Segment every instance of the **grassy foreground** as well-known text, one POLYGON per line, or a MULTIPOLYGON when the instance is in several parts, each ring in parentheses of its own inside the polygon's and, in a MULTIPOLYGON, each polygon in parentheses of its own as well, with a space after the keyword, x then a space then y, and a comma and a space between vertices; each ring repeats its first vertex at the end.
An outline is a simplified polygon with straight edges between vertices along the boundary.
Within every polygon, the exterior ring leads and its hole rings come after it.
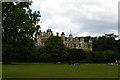
POLYGON ((75 65, 61 64, 49 64, 51 63, 38 64, 28 63, 30 64, 25 63, 25 64, 8 65, 4 65, 2 66, 3 74, 3 78, 118 78, 118 66, 114 65, 100 64, 85 64, 77 65, 73 66, 75 65))

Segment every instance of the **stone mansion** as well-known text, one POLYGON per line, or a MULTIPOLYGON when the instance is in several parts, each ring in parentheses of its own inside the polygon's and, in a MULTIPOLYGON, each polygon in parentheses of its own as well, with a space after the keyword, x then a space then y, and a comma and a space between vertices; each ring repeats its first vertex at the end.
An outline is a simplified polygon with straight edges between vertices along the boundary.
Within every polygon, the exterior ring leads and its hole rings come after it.
MULTIPOLYGON (((85 43, 84 38, 77 37, 73 37, 71 33, 69 36, 70 37, 65 37, 65 35, 63 31, 61 35, 62 36, 60 36, 63 41, 63 42, 67 48, 69 48, 82 49, 88 51, 92 51, 92 40, 91 39, 86 42, 85 43)), ((36 45, 41 46, 41 47, 44 46, 45 41, 52 35, 53 35, 53 33, 51 29, 49 29, 45 32, 44 30, 44 32, 40 32, 40 35, 37 36, 37 41, 36 45)), ((59 34, 57 31, 56 36, 59 36, 59 34)))

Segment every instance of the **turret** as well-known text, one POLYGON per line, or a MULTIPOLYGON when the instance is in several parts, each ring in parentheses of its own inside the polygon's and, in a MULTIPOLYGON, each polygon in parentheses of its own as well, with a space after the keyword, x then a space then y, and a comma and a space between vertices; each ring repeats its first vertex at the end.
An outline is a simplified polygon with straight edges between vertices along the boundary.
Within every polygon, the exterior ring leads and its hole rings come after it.
POLYGON ((38 38, 42 37, 42 33, 40 29, 38 36, 37 34, 38 38))
POLYGON ((59 33, 57 31, 56 36, 59 36, 59 33))
POLYGON ((62 32, 61 37, 64 42, 65 40, 65 36, 64 32, 62 32))
POLYGON ((52 35, 53 35, 53 33, 51 29, 47 29, 47 35, 48 37, 52 35))
POLYGON ((81 44, 81 48, 84 49, 85 48, 84 39, 85 38, 81 38, 80 40, 81 44))
POLYGON ((71 34, 69 34, 70 41, 73 41, 73 35, 71 34))
POLYGON ((80 41, 83 42, 84 42, 84 38, 81 38, 80 41))
POLYGON ((92 40, 91 39, 88 41, 89 45, 89 50, 92 51, 92 40))
POLYGON ((43 33, 44 38, 46 35, 45 30, 43 33))
POLYGON ((79 41, 78 37, 75 37, 75 41, 79 42, 77 41, 79 41))

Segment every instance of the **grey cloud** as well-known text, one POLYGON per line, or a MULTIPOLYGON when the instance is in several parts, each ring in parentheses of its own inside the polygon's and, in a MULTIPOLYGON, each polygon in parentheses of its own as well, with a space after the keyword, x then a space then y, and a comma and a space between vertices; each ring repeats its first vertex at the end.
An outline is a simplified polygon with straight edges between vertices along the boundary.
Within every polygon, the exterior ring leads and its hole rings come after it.
MULTIPOLYGON (((64 17, 70 20, 70 22, 64 22, 59 20, 59 21, 58 22, 54 22, 54 21, 50 24, 49 28, 56 30, 63 31, 68 35, 70 33, 70 29, 72 31, 73 35, 81 34, 79 33, 82 32, 88 32, 92 34, 99 34, 108 33, 112 31, 113 30, 117 30, 117 22, 116 18, 117 14, 116 16, 117 13, 112 12, 113 8, 108 3, 104 3, 104 1, 100 0, 90 0, 92 1, 88 0, 63 0, 59 2, 62 3, 58 6, 59 5, 54 6, 56 0, 52 0, 54 1, 54 3, 50 2, 51 3, 46 2, 49 4, 47 5, 48 4, 43 4, 42 6, 42 10, 44 10, 44 16, 46 11, 46 15, 49 14, 50 14, 50 19, 49 16, 45 17, 46 18, 50 20, 54 19, 52 18, 54 17, 58 17, 58 20, 60 16, 62 18, 64 18, 64 17), (89 16, 90 14, 91 18, 89 19, 88 15, 89 16), (107 10, 105 9, 110 9, 111 7, 111 10, 107 10), (101 9, 99 10, 97 10, 97 9, 101 9), (60 9, 55 9, 58 8, 60 9), (94 9, 95 9, 96 9, 95 11, 94 9), (102 10, 103 8, 103 12, 102 10)), ((112 4, 112 0, 104 0, 107 2, 111 2, 112 4)), ((51 1, 49 0, 44 0, 46 1, 51 1)), ((43 0, 42 2, 44 2, 43 0)), ((58 1, 57 2, 58 4, 58 1)))

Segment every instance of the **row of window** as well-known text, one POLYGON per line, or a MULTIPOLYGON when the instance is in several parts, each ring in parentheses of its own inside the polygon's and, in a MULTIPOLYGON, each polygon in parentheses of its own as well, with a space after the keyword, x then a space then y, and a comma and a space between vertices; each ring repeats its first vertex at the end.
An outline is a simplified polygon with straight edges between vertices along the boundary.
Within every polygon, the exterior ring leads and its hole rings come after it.
POLYGON ((66 44, 67 47, 81 47, 81 44, 66 44))
POLYGON ((81 41, 78 39, 66 39, 66 41, 81 41))
MULTIPOLYGON (((71 47, 75 48, 78 47, 82 47, 81 44, 66 44, 67 47, 71 47)), ((84 48, 89 48, 91 46, 89 45, 84 44, 84 48)))

